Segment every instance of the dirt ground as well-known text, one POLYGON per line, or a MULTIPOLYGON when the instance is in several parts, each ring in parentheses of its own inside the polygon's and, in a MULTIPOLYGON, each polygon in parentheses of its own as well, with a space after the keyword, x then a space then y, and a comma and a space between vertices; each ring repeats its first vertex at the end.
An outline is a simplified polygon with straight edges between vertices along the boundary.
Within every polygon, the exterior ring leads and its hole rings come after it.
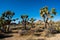
POLYGON ((4 39, 0 39, 1 40, 60 40, 60 34, 56 34, 52 37, 46 37, 36 36, 32 34, 30 35, 26 35, 22 36, 18 33, 13 33, 9 34, 14 36, 11 37, 5 38, 4 39))

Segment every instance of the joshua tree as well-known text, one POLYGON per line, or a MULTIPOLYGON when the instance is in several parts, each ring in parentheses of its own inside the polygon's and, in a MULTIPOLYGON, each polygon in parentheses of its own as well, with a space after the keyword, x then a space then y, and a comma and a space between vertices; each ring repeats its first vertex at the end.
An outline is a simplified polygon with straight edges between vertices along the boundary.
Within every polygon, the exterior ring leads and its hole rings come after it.
POLYGON ((25 27, 26 30, 26 24, 28 17, 28 15, 21 15, 22 21, 22 23, 25 27))
POLYGON ((0 17, 0 29, 4 29, 5 28, 4 25, 5 21, 3 17, 0 17))
POLYGON ((16 13, 9 11, 7 11, 3 13, 2 16, 3 17, 5 21, 5 25, 8 25, 8 28, 7 28, 9 32, 9 27, 12 20, 12 18, 15 14, 16 13))
POLYGON ((32 18, 30 19, 31 25, 33 28, 33 24, 36 19, 32 18))
POLYGON ((55 14, 56 16, 56 12, 55 8, 52 8, 51 12, 50 10, 49 12, 48 7, 45 7, 40 9, 40 14, 43 19, 45 23, 45 28, 49 28, 47 26, 49 18, 53 18, 54 16, 55 14))
POLYGON ((30 20, 32 28, 33 28, 33 24, 36 19, 32 18, 30 20))
POLYGON ((55 14, 56 16, 56 12, 55 8, 52 8, 51 12, 50 10, 49 12, 48 7, 45 7, 40 9, 40 14, 43 19, 45 23, 45 31, 44 29, 45 33, 45 36, 49 36, 49 34, 51 31, 48 26, 49 26, 48 19, 49 21, 49 19, 54 17, 55 14))

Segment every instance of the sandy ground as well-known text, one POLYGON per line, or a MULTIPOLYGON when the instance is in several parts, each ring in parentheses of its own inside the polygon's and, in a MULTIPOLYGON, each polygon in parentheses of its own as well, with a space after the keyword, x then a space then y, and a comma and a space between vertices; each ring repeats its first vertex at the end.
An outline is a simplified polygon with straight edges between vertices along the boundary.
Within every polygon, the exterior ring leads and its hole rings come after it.
POLYGON ((47 37, 35 36, 33 34, 29 35, 20 36, 20 34, 18 33, 12 33, 13 37, 3 38, 5 39, 0 39, 1 40, 38 40, 42 39, 43 40, 43 39, 48 40, 60 40, 60 34, 56 34, 56 35, 52 37, 48 37, 47 39, 47 37))
POLYGON ((21 35, 14 33, 16 34, 12 34, 15 36, 12 37, 1 39, 0 40, 36 40, 40 39, 51 40, 60 40, 60 34, 57 34, 53 37, 48 38, 44 37, 39 37, 31 35, 27 36, 19 36, 21 35))
POLYGON ((47 40, 60 40, 60 34, 57 34, 53 37, 47 38, 47 40))

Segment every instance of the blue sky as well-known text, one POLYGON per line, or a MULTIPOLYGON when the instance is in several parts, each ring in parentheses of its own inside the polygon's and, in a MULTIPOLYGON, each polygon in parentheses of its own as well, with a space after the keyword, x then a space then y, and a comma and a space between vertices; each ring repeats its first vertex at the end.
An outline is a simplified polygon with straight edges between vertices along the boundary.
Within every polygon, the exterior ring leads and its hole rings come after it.
POLYGON ((30 18, 32 17, 38 20, 42 20, 42 18, 40 16, 40 8, 45 7, 43 6, 48 6, 49 10, 52 8, 56 8, 57 14, 53 19, 55 21, 56 21, 60 20, 59 16, 60 18, 60 7, 59 3, 60 5, 60 0, 0 0, 0 15, 5 11, 10 10, 14 12, 15 12, 15 16, 12 18, 19 18, 21 20, 20 16, 23 14, 25 14, 29 15, 29 19, 30 18))

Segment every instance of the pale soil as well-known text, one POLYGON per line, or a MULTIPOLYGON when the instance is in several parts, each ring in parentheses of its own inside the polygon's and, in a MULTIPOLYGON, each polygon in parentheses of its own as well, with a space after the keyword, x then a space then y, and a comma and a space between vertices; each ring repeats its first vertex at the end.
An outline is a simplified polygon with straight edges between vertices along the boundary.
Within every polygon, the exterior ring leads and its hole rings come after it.
POLYGON ((1 40, 36 40, 40 39, 51 40, 60 40, 60 34, 56 34, 55 36, 51 37, 47 37, 35 36, 33 34, 29 35, 20 36, 20 34, 18 33, 12 33, 13 37, 3 38, 5 39, 0 39, 1 40))
POLYGON ((14 37, 6 38, 3 40, 30 40, 28 39, 34 40, 41 39, 52 40, 60 40, 60 34, 56 34, 56 35, 57 36, 48 38, 44 37, 38 37, 30 35, 28 36, 19 36, 18 34, 14 34, 14 37))
POLYGON ((57 34, 53 37, 47 38, 47 40, 60 40, 60 34, 57 34))

